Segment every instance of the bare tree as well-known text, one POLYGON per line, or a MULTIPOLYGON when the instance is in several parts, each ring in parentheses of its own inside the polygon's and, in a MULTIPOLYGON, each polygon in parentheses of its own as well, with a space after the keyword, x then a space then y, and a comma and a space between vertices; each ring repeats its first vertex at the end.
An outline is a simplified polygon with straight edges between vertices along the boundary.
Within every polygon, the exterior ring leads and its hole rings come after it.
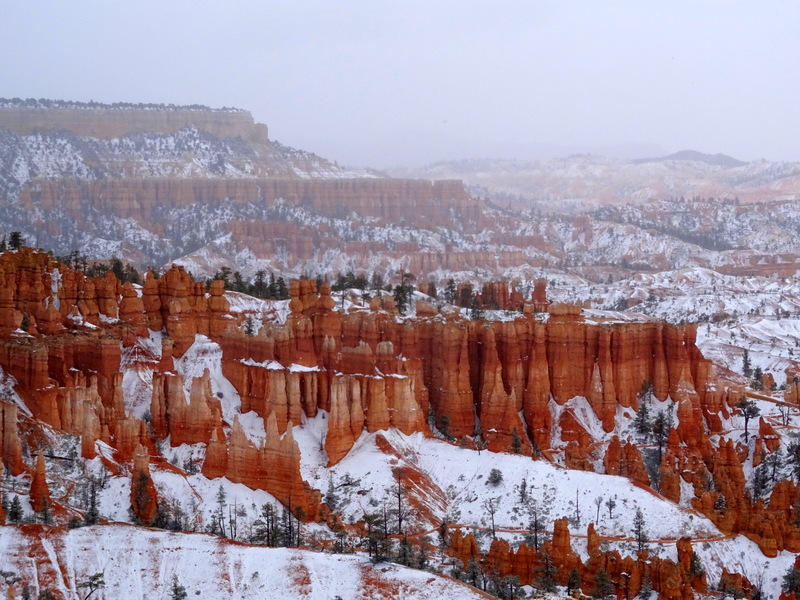
POLYGON ((614 499, 609 498, 605 503, 606 508, 607 507, 609 514, 609 519, 613 519, 613 509, 616 507, 616 503, 614 499))
POLYGON ((395 481, 392 488, 392 495, 396 504, 397 516, 397 530, 400 535, 403 535, 403 523, 407 516, 407 510, 404 504, 404 501, 407 493, 404 482, 405 478, 405 469, 402 467, 398 467, 392 470, 395 481))
POLYGON ((496 537, 495 516, 497 510, 497 506, 498 498, 489 498, 484 501, 483 506, 485 510, 489 513, 492 533, 492 537, 496 537))
POLYGON ((597 524, 599 521, 599 516, 602 503, 602 497, 599 496, 595 498, 594 502, 596 506, 597 509, 595 523, 597 524))

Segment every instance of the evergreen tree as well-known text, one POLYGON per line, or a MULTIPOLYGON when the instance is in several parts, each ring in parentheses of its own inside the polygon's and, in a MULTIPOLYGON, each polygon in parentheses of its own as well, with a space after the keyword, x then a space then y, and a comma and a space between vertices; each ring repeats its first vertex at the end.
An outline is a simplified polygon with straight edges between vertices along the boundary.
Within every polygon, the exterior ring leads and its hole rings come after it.
POLYGON ((255 335, 255 323, 252 315, 248 315, 245 320, 244 325, 244 332, 246 336, 250 337, 255 335))
POLYGON ((768 486, 769 472, 767 467, 763 462, 753 470, 752 483, 753 498, 756 500, 764 496, 767 491, 768 486))
POLYGON ((275 291, 275 299, 280 300, 285 300, 289 299, 289 290, 282 276, 276 280, 275 291))
POLYGON ((148 485, 150 482, 150 477, 144 471, 140 471, 133 481, 131 485, 135 487, 132 494, 132 506, 131 506, 133 517, 135 522, 139 522, 140 516, 150 513, 150 505, 153 500, 148 493, 148 485))
POLYGON ((253 522, 254 532, 251 540, 256 543, 263 544, 270 547, 276 547, 281 545, 281 531, 277 512, 272 504, 266 503, 261 508, 261 512, 258 518, 253 522))
POLYGON ((556 588, 556 582, 557 568, 552 556, 549 552, 542 552, 542 565, 534 571, 536 576, 535 581, 535 585, 537 589, 543 592, 553 592, 556 588))
POLYGON ((515 426, 512 431, 512 436, 511 447, 513 454, 520 454, 522 447, 522 441, 520 436, 515 426))
POLYGON ((604 569, 601 568, 596 575, 594 589, 591 596, 596 599, 606 599, 614 593, 614 585, 609 576, 608 572, 604 569))
POLYGON ((226 500, 226 494, 222 485, 220 483, 216 497, 217 507, 212 516, 212 532, 220 535, 226 538, 225 517, 226 512, 225 509, 227 505, 226 500))
POLYGON ((694 577, 695 576, 701 576, 706 571, 703 567, 699 556, 696 552, 692 552, 690 562, 689 575, 694 577))
POLYGON ((479 302, 477 298, 473 298, 471 305, 470 310, 469 316, 471 320, 476 321, 483 320, 485 317, 485 313, 479 302))
POLYGON ((783 578, 782 589, 787 594, 794 594, 800 597, 800 571, 792 564, 783 578))
POLYGON ((9 249, 16 250, 25 244, 25 239, 19 231, 15 231, 10 234, 8 243, 9 249))
POLYGON ((94 592, 101 588, 105 587, 104 574, 103 572, 99 572, 92 575, 86 580, 76 585, 77 589, 85 589, 89 591, 83 598, 83 600, 87 600, 94 592))
POLYGON ((84 523, 87 525, 93 525, 98 523, 99 519, 99 513, 97 505, 96 481, 94 477, 90 477, 89 486, 89 507, 84 516, 84 523))
POLYGON ((499 579, 496 584, 497 592, 497 596, 502 599, 510 600, 520 595, 521 583, 519 577, 512 575, 508 575, 499 579))
POLYGON ((413 553, 413 549, 411 543, 406 536, 403 536, 399 542, 397 560, 396 562, 405 566, 410 566, 411 564, 413 553))
POLYGON ((752 374, 752 369, 751 362, 748 349, 743 349, 743 373, 748 379, 752 374))
POLYGON ((9 506, 8 514, 7 514, 9 521, 13 523, 18 522, 22 519, 22 507, 18 496, 15 495, 11 502, 9 506))
POLYGON ((652 431, 653 425, 650 418, 650 411, 648 402, 643 401, 640 405, 639 411, 638 411, 634 420, 634 426, 637 432, 641 435, 647 435, 652 431))
POLYGON ((178 578, 174 573, 170 590, 170 600, 185 600, 188 595, 184 586, 180 585, 178 578))
POLYGON ((634 535, 636 539, 638 551, 640 552, 644 550, 648 541, 645 529, 645 520, 641 508, 637 508, 636 513, 633 521, 634 535))
POLYGON ((329 478, 328 487, 325 496, 325 502, 331 510, 335 512, 339 502, 339 499, 334 486, 332 478, 329 478))
MULTIPOLYGON (((438 419, 437 427, 442 435, 448 440, 452 441, 454 439, 452 435, 449 430, 450 421, 450 417, 447 415, 440 415, 438 419)), ((800 452, 798 452, 798 457, 800 457, 800 452)), ((797 463, 800 464, 800 458, 797 463)))
POLYGON ((40 517, 43 524, 50 525, 53 523, 52 514, 50 510, 49 503, 46 497, 43 497, 42 509, 40 513, 40 517))
POLYGON ((672 428, 671 420, 667 415, 665 411, 661 411, 656 417, 653 423, 652 431, 658 451, 658 463, 660 466, 663 456, 663 450, 669 438, 669 435, 672 428))
POLYGON ((258 298, 265 298, 267 290, 266 273, 263 269, 256 272, 253 284, 250 290, 250 294, 258 298))
POLYGON ((373 291, 380 291, 384 288, 385 284, 383 276, 377 271, 373 271, 370 281, 370 289, 373 291))
POLYGON ((465 284, 460 288, 458 296, 458 305, 464 308, 471 308, 473 304, 474 298, 473 288, 471 284, 465 284))
POLYGON ((649 571, 645 571, 642 581, 640 590, 639 594, 639 598, 643 600, 649 600, 652 592, 652 584, 649 571))
POLYGON ((428 296, 429 296, 434 299, 438 298, 438 293, 436 285, 434 281, 430 281, 428 287, 428 296))
POLYGON ((496 487, 503 481, 503 476, 502 472, 498 469, 492 468, 489 473, 487 480, 487 484, 496 487))
POLYGON ((541 511, 537 500, 535 499, 529 504, 529 510, 530 518, 528 530, 528 545, 532 544, 537 551, 539 550, 541 544, 540 535, 539 535, 543 528, 541 511))
POLYGON ((455 303, 456 298, 457 290, 454 280, 452 279, 448 279, 443 295, 444 301, 451 305, 455 303))
POLYGON ((746 396, 742 396, 738 401, 735 406, 740 409, 745 420, 745 443, 748 443, 748 426, 750 419, 760 415, 760 410, 753 400, 749 400, 746 396))
POLYGON ((792 441, 787 447, 787 452, 786 461, 791 467, 792 473, 796 481, 800 484, 800 441, 792 441))
POLYGON ((581 584, 580 574, 577 569, 573 567, 569 575, 566 587, 568 592, 571 592, 579 589, 581 584))
POLYGON ((387 529, 384 517, 376 513, 365 513, 363 519, 366 530, 366 537, 365 541, 369 555, 373 563, 385 561, 388 555, 390 542, 386 533, 387 529))

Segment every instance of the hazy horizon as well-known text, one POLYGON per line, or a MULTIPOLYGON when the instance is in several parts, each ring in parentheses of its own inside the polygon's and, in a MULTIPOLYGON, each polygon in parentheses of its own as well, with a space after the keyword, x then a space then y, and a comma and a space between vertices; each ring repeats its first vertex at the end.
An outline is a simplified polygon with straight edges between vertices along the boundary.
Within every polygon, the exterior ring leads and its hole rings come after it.
POLYGON ((82 1, 44 6, 3 0, 4 19, 0 28, 0 96, 111 102, 121 101, 234 106, 251 111, 256 121, 268 124, 271 138, 345 164, 383 168, 417 166, 439 160, 474 158, 542 158, 550 153, 593 152, 632 158, 689 149, 741 159, 800 160, 793 133, 800 131, 798 60, 800 56, 800 4, 780 1, 764 5, 743 1, 687 0, 660 5, 632 2, 532 2, 338 3, 237 1, 223 4, 190 2, 111 4, 82 1))

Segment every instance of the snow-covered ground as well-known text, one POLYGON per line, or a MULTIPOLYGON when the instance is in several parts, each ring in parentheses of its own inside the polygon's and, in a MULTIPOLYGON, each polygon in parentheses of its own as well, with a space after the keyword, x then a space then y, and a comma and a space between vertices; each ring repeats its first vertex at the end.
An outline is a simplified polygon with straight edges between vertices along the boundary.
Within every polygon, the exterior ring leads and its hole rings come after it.
POLYGON ((486 551, 491 540, 488 502, 494 505, 497 535, 508 539, 513 545, 525 541, 534 505, 545 528, 551 533, 553 520, 568 517, 574 550, 586 559, 586 529, 591 522, 610 548, 618 548, 622 554, 635 556, 633 521, 637 509, 643 510, 651 551, 667 558, 677 559, 675 541, 681 536, 691 536, 711 582, 717 582, 723 568, 740 567, 739 572, 755 575, 765 573, 764 586, 777 597, 778 589, 772 578, 780 580, 795 557, 786 551, 774 559, 766 559, 754 543, 741 536, 729 540, 706 518, 690 509, 677 506, 649 490, 636 486, 626 478, 560 468, 549 463, 507 453, 476 452, 419 434, 407 436, 394 430, 362 435, 347 457, 328 470, 318 437, 323 428, 310 422, 306 428, 295 427, 294 436, 302 446, 302 476, 324 493, 332 481, 345 520, 358 520, 368 513, 380 513, 385 504, 394 508, 396 500, 393 490, 396 480, 393 469, 407 467, 423 474, 431 487, 417 491, 412 486, 409 495, 427 498, 426 511, 412 510, 409 520, 409 531, 433 534, 442 519, 473 533, 486 551), (502 482, 495 486, 487 481, 492 468, 502 472, 502 482), (376 436, 383 436, 396 452, 386 453, 376 443, 376 436), (613 500, 615 504, 609 515, 608 500, 613 500))
POLYGON ((121 525, 108 525, 69 530, 56 530, 45 527, 0 527, 0 570, 13 572, 31 585, 34 592, 49 587, 71 600, 83 598, 88 591, 76 586, 101 572, 106 585, 91 596, 99 600, 140 600, 169 597, 174 577, 190 598, 199 597, 214 600, 237 598, 248 600, 282 600, 302 597, 310 600, 402 598, 412 600, 471 599, 486 598, 470 587, 445 577, 388 563, 372 564, 364 555, 337 555, 297 550, 256 547, 232 543, 204 534, 179 534, 121 525))

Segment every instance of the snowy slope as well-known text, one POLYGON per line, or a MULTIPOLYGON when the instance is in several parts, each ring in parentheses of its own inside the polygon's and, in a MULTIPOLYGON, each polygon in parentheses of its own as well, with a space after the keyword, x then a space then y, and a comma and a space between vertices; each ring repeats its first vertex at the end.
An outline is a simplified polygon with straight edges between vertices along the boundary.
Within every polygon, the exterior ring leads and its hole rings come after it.
POLYGON ((120 525, 109 525, 61 531, 39 526, 0 527, 0 570, 13 571, 37 590, 50 587, 69 599, 82 598, 86 591, 76 589, 77 585, 95 573, 103 573, 106 586, 92 596, 100 600, 139 600, 168 597, 174 575, 185 588, 189 598, 200 597, 211 600, 236 598, 256 600, 282 600, 301 597, 309 600, 356 599, 371 600, 401 598, 412 600, 464 599, 469 600, 487 597, 469 587, 448 578, 387 563, 373 565, 362 555, 334 555, 297 550, 260 548, 233 543, 202 534, 178 534, 120 525))

